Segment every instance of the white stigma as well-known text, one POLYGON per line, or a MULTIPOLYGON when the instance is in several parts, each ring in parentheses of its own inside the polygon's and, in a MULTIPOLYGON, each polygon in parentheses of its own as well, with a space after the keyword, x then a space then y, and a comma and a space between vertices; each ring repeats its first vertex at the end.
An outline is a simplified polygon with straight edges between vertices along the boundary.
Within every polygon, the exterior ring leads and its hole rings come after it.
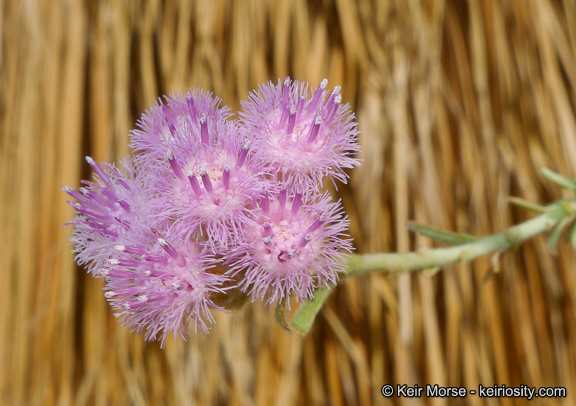
POLYGON ((145 276, 147 276, 147 277, 151 276, 151 271, 147 270, 146 272, 145 270, 145 276))
POLYGON ((124 303, 122 306, 124 310, 130 310, 131 308, 129 303, 124 303))
POLYGON ((244 142, 243 149, 247 149, 245 150, 249 149, 250 145, 251 145, 251 141, 247 140, 244 142))
POLYGON ((119 260, 117 259, 110 259, 109 262, 111 265, 117 265, 119 264, 119 260))
POLYGON ((174 159, 173 158, 173 151, 169 148, 167 152, 167 158, 170 160, 174 159))
POLYGON ((336 94, 335 100, 334 98, 335 103, 340 104, 342 100, 342 97, 339 93, 337 96, 336 94))
POLYGON ((199 171, 200 176, 203 176, 207 174, 207 173, 206 169, 202 166, 200 166, 199 171))
POLYGON ((85 158, 88 163, 91 164, 95 164, 95 162, 91 157, 87 156, 85 158))
POLYGON ((166 246, 167 244, 166 240, 162 238, 158 238, 157 241, 161 246, 166 246))
POLYGON ((317 116, 315 120, 315 124, 318 125, 322 124, 323 122, 323 120, 321 116, 317 116))
POLYGON ((206 113, 203 113, 200 119, 200 123, 203 124, 205 123, 207 118, 206 113))
POLYGON ((194 175, 193 171, 191 170, 189 170, 187 174, 188 177, 193 177, 194 175))
POLYGON ((288 254, 290 258, 292 258, 296 257, 297 253, 297 251, 293 250, 291 250, 288 254))
POLYGON ((101 269, 100 272, 101 275, 105 277, 107 277, 109 273, 109 270, 105 269, 101 269))
POLYGON ((115 245, 115 250, 119 251, 123 251, 125 250, 125 246, 123 245, 117 245, 116 247, 115 245))
POLYGON ((265 237, 263 239, 264 244, 269 244, 271 241, 271 237, 269 236, 265 237))
POLYGON ((328 81, 325 77, 321 82, 320 87, 321 89, 325 89, 326 88, 328 84, 328 81))
POLYGON ((110 292, 106 292, 105 295, 106 298, 112 298, 116 295, 114 291, 108 291, 110 292))
POLYGON ((292 115, 296 114, 296 109, 294 105, 292 105, 290 109, 290 114, 292 115))
POLYGON ((179 285, 181 284, 174 282, 176 283, 174 283, 171 285, 173 290, 175 291, 179 290, 181 286, 179 285))
POLYGON ((147 295, 142 295, 138 297, 137 300, 143 303, 147 302, 148 300, 148 299, 147 295))

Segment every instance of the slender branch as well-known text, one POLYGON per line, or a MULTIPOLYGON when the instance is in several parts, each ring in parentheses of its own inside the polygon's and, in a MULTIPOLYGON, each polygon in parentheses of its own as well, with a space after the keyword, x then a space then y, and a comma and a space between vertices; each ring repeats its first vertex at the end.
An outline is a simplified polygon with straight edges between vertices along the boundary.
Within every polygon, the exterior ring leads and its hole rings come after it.
POLYGON ((379 271, 387 273, 399 273, 414 270, 440 267, 458 262, 466 262, 491 253, 505 251, 544 231, 551 229, 573 211, 572 207, 568 208, 561 204, 555 204, 546 212, 526 222, 511 227, 502 233, 477 239, 477 241, 448 248, 426 249, 417 252, 401 253, 385 253, 358 255, 353 253, 348 260, 348 269, 346 273, 347 277, 374 271, 379 271))
MULTIPOLYGON (((542 232, 552 229, 562 222, 567 223, 567 219, 576 213, 576 203, 574 199, 557 201, 547 207, 547 211, 540 215, 523 223, 511 227, 502 233, 477 239, 476 241, 447 248, 425 249, 416 252, 402 253, 352 254, 347 259, 347 269, 343 277, 349 277, 376 271, 382 272, 386 274, 401 273, 417 270, 435 269, 458 262, 467 262, 484 255, 505 251, 514 247, 542 232)), ((329 295, 329 289, 321 289, 316 294, 314 299, 301 304, 290 323, 291 328, 303 334, 310 329, 316 315, 329 295)))

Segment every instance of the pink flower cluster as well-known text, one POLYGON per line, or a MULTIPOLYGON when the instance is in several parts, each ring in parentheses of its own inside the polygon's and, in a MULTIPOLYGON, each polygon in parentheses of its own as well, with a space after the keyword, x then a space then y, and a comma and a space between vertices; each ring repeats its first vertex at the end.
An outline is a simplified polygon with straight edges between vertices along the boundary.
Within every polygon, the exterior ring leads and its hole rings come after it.
POLYGON ((284 302, 289 305, 289 295, 301 300, 312 299, 316 289, 334 284, 344 267, 344 255, 353 248, 344 234, 349 224, 339 202, 333 202, 329 194, 320 191, 324 178, 347 182, 345 170, 359 165, 353 154, 358 151, 356 123, 348 105, 342 105, 338 86, 332 92, 326 91, 327 81, 323 80, 319 87, 310 91, 307 84, 287 79, 283 82, 262 84, 243 104, 238 120, 230 120, 230 111, 208 92, 198 90, 184 95, 170 96, 147 111, 130 136, 134 157, 124 161, 118 168, 86 158, 95 173, 94 181, 85 181, 79 190, 63 187, 75 201, 70 203, 77 211, 72 239, 78 264, 87 266, 94 276, 106 278, 105 295, 124 324, 138 331, 146 330, 146 339, 165 339, 168 332, 186 338, 188 322, 193 319, 196 329, 207 331, 207 323, 214 323, 209 309, 226 310, 217 298, 235 291, 270 304, 284 302))

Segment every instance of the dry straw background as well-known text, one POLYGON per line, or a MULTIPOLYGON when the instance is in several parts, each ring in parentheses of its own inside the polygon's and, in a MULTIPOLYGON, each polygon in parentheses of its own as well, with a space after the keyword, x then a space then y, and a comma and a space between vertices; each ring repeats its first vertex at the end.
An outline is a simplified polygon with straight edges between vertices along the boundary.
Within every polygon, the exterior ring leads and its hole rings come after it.
POLYGON ((498 232, 533 215, 508 204, 510 195, 543 204, 566 194, 543 179, 538 170, 542 166, 576 177, 576 2, 572 0, 449 0, 223 1, 144 1, 8 0, 0 3, 0 248, 0 405, 216 405, 525 404, 523 399, 481 399, 472 395, 459 402, 446 399, 385 400, 380 394, 382 384, 498 385, 567 386, 569 397, 533 403, 576 405, 576 262, 573 249, 563 243, 556 258, 549 253, 541 236, 502 258, 492 276, 490 258, 449 267, 433 277, 417 273, 392 278, 376 274, 346 281, 337 287, 310 334, 301 338, 279 328, 270 309, 260 305, 247 306, 233 317, 222 315, 210 334, 194 336, 186 343, 169 340, 164 350, 117 325, 101 291, 102 283, 75 266, 68 240, 71 229, 60 225, 74 216, 60 185, 79 186, 79 180, 91 176, 83 157, 89 154, 99 161, 117 161, 128 153, 128 133, 141 113, 162 94, 201 87, 215 91, 233 110, 256 84, 287 75, 317 85, 324 76, 343 87, 343 98, 356 110, 361 133, 363 167, 351 173, 352 182, 337 193, 344 200, 358 252, 407 251, 432 243, 409 233, 404 224, 409 220, 480 235, 498 232))

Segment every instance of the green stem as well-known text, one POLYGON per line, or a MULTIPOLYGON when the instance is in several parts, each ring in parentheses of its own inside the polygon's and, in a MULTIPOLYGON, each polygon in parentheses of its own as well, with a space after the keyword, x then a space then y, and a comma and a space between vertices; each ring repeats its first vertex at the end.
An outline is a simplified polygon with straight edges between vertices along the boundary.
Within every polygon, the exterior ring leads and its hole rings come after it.
POLYGON ((374 271, 381 271, 387 273, 400 273, 420 269, 427 269, 440 267, 458 262, 467 262, 487 254, 505 251, 544 231, 551 229, 569 214, 571 210, 567 210, 561 203, 554 206, 548 211, 526 222, 511 227, 502 233, 481 238, 473 242, 448 248, 426 249, 418 252, 400 253, 385 253, 358 255, 353 253, 347 261, 348 267, 346 273, 347 277, 374 271))
MULTIPOLYGON (((540 215, 523 223, 511 227, 502 233, 477 239, 476 241, 447 248, 427 249, 416 252, 402 253, 384 253, 359 255, 354 253, 347 258, 347 269, 343 278, 377 271, 387 274, 408 272, 414 270, 436 269, 453 263, 470 261, 484 255, 505 251, 544 231, 550 230, 566 218, 576 212, 576 202, 572 200, 560 200, 547 207, 547 211, 540 215)), ((318 312, 329 295, 329 289, 320 289, 314 299, 300 305, 289 325, 297 331, 304 334, 309 330, 318 312)))

